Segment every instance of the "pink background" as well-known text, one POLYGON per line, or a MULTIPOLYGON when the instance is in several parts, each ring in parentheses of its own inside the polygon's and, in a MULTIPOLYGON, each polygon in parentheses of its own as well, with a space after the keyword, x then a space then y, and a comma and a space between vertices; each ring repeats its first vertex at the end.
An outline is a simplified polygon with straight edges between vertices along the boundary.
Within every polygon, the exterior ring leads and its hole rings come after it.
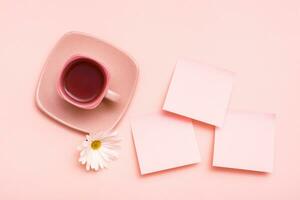
POLYGON ((0 118, 1 122, 0 145, 0 199, 174 199, 277 199, 299 199, 300 167, 299 145, 300 137, 300 81, 299 77, 300 71, 300 4, 298 0, 257 0, 249 1, 227 0, 197 0, 107 1, 58 1, 27 1, 0 0, 0 54, 1 72, 0 85, 1 97, 0 118), (203 63, 223 67, 235 72, 237 76, 230 105, 231 109, 246 109, 252 111, 277 112, 276 149, 274 174, 266 174, 236 170, 212 168, 213 127, 195 121, 196 133, 202 157, 200 164, 140 177, 131 134, 129 119, 134 116, 157 111, 161 109, 174 66, 179 57, 191 58, 203 63), (77 164, 78 154, 75 147, 83 140, 82 134, 66 128, 51 120, 38 111, 34 103, 34 92, 44 62, 50 50, 58 39, 66 32, 72 30, 76 30, 90 33, 108 41, 130 53, 137 61, 140 66, 140 78, 136 93, 127 113, 117 128, 123 138, 121 158, 112 164, 110 169, 99 173, 87 173, 77 164))

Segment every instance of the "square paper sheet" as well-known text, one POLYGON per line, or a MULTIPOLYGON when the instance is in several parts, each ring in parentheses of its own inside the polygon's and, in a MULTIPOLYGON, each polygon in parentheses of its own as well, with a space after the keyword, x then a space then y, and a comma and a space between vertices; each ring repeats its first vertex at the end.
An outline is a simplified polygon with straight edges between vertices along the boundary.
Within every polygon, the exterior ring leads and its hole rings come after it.
POLYGON ((132 129, 136 151, 139 163, 141 174, 145 174, 182 166, 200 162, 200 155, 196 138, 191 120, 168 113, 160 113, 142 116, 132 121, 132 129))
POLYGON ((214 153, 213 162, 213 166, 242 169, 265 172, 272 172, 273 168, 274 150, 274 131, 275 114, 264 114, 244 112, 236 112, 229 112, 227 116, 223 128, 216 128, 215 133, 214 153))
POLYGON ((217 126, 222 126, 227 110, 231 94, 233 83, 234 75, 232 72, 222 69, 199 64, 193 61, 183 60, 179 60, 176 65, 172 80, 170 84, 167 96, 164 103, 163 109, 167 111, 171 112, 191 118, 200 121, 217 126))

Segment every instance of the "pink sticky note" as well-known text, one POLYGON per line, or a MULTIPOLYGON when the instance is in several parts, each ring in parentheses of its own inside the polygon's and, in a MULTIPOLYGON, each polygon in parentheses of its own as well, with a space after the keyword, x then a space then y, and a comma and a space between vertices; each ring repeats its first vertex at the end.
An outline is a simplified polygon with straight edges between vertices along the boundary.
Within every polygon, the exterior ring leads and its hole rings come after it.
POLYGON ((170 113, 158 113, 140 117, 132 121, 132 129, 136 151, 139 163, 141 174, 145 174, 182 166, 200 162, 200 155, 193 127, 191 120, 174 115, 170 113))
POLYGON ((226 117, 224 125, 222 128, 216 128, 215 133, 214 153, 213 162, 213 166, 242 169, 265 172, 272 172, 273 168, 274 148, 275 114, 266 114, 243 112, 231 111, 226 117))
POLYGON ((193 61, 183 60, 179 60, 176 65, 176 66, 163 107, 164 110, 188 117, 200 121, 217 126, 222 126, 227 110, 231 94, 233 84, 234 74, 231 72, 223 69, 199 64, 193 61))

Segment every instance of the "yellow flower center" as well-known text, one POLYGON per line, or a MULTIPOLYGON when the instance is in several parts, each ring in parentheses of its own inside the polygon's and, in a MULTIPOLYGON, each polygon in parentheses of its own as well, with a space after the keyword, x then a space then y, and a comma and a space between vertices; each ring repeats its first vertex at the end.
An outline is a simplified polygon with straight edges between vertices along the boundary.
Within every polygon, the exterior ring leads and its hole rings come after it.
POLYGON ((99 150, 97 149, 101 148, 102 143, 101 142, 100 140, 96 140, 91 143, 91 148, 94 150, 99 150))

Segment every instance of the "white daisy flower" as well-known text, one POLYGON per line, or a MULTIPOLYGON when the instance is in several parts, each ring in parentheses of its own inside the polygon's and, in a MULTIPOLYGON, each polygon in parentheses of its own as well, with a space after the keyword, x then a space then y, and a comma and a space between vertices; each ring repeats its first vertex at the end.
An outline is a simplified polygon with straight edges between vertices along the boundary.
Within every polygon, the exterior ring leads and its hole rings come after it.
POLYGON ((86 136, 86 140, 77 148, 81 151, 80 154, 79 162, 84 165, 86 165, 86 170, 94 169, 96 171, 100 168, 102 169, 107 168, 109 162, 113 161, 113 160, 117 159, 118 155, 117 149, 118 151, 120 139, 116 136, 116 132, 111 132, 109 133, 105 133, 91 134, 86 136))

